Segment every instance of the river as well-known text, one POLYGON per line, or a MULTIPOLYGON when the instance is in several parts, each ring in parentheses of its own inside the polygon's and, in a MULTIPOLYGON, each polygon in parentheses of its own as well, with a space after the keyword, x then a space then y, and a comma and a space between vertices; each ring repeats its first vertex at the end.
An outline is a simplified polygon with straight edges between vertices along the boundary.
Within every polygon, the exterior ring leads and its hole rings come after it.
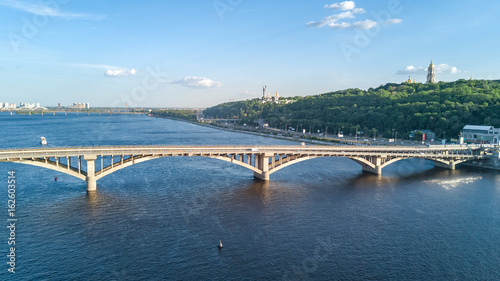
MULTIPOLYGON (((99 180, 96 194, 87 194, 85 181, 50 170, 22 164, 0 163, 2 212, 7 226, 7 179, 9 170, 16 170, 16 273, 8 273, 9 229, 3 226, 0 234, 1 280, 404 280, 500 280, 500 174, 496 171, 462 168, 452 171, 433 168, 432 162, 421 160, 404 160, 384 168, 382 177, 362 173, 361 166, 346 158, 319 158, 297 163, 272 174, 269 183, 255 180, 251 171, 224 161, 197 157, 170 157, 152 160, 123 169, 99 180), (216 248, 220 240, 223 244, 223 249, 216 248)), ((177 121, 140 116, 56 115, 12 115, 0 113, 0 148, 39 147, 40 136, 46 137, 49 146, 130 145, 238 145, 297 144, 288 141, 224 131, 177 121)))

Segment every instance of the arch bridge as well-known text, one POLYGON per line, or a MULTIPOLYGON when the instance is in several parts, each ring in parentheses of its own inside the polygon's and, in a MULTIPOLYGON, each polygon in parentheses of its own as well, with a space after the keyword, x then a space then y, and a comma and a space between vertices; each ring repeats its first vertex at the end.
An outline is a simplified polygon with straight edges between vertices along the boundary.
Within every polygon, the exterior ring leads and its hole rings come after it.
POLYGON ((386 147, 378 146, 119 146, 85 147, 29 148, 0 150, 0 162, 7 162, 27 164, 55 170, 87 181, 87 191, 96 191, 96 181, 114 172, 132 165, 161 157, 192 156, 199 156, 223 160, 246 168, 254 172, 255 177, 264 180, 269 180, 271 174, 290 165, 306 160, 321 157, 345 157, 353 160, 362 166, 363 171, 381 175, 383 168, 397 161, 410 158, 425 159, 433 161, 437 167, 452 169, 458 164, 468 161, 486 158, 493 146, 459 145, 419 147, 399 146, 386 147))

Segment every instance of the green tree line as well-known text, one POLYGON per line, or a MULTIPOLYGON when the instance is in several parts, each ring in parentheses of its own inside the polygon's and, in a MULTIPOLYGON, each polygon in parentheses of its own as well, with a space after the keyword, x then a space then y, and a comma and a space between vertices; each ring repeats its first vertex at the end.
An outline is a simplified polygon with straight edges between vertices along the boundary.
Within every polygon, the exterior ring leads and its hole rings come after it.
POLYGON ((301 131, 302 129, 332 133, 337 133, 340 129, 346 134, 353 134, 357 131, 369 136, 375 134, 390 137, 396 130, 400 137, 408 137, 410 131, 417 130, 433 130, 440 139, 445 133, 447 137, 457 137, 462 128, 467 124, 500 126, 500 80, 459 80, 454 82, 441 82, 432 84, 412 83, 390 83, 366 90, 356 89, 347 89, 313 96, 295 97, 295 102, 288 104, 263 103, 258 99, 225 103, 204 110, 204 115, 234 118, 239 118, 241 123, 252 123, 258 119, 263 118, 272 127, 281 128, 292 127, 301 131))
POLYGON ((195 121, 197 120, 195 112, 192 110, 178 110, 173 109, 169 110, 157 110, 151 111, 151 114, 156 117, 165 118, 173 118, 186 120, 191 121, 195 121))

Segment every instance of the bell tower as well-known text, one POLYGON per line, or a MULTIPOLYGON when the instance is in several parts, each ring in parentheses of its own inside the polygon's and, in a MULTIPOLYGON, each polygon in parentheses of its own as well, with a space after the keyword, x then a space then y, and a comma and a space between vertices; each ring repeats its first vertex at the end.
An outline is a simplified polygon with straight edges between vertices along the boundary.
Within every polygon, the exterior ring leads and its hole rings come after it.
POLYGON ((428 68, 428 72, 427 79, 426 83, 435 83, 435 69, 432 60, 428 68))

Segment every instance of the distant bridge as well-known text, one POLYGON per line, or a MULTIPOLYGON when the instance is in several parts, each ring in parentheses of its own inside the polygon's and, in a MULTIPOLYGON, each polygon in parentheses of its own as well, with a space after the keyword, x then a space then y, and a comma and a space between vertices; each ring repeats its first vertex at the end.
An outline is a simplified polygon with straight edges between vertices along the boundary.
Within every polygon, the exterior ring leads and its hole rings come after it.
POLYGON ((81 147, 39 148, 0 150, 0 162, 7 162, 27 164, 47 168, 71 175, 86 181, 88 191, 96 191, 96 181, 116 171, 135 164, 162 157, 187 156, 198 156, 223 160, 246 168, 254 172, 255 177, 264 180, 269 180, 271 174, 290 165, 306 160, 321 157, 345 157, 351 159, 362 166, 363 171, 381 175, 383 168, 397 161, 411 158, 432 160, 436 167, 455 169, 456 165, 467 161, 487 158, 493 146, 461 145, 450 145, 448 146, 415 147, 401 146, 386 147, 378 146, 236 146, 123 146, 81 147), (96 161, 100 162, 99 170, 96 170, 96 161))

